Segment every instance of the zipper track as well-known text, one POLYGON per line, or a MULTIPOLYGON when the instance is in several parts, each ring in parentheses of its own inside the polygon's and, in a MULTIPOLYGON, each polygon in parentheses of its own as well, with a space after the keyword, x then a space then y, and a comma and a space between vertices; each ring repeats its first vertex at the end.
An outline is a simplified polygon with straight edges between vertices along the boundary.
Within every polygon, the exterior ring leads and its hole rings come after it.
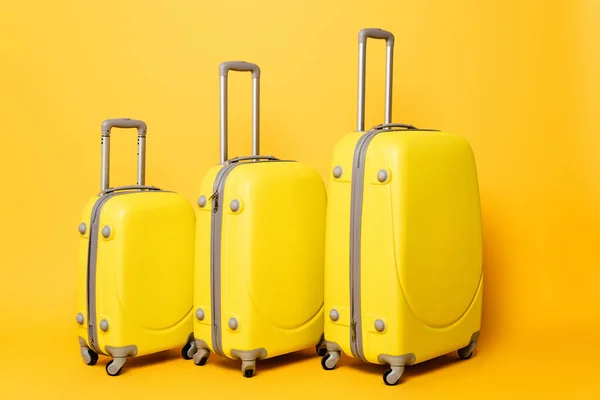
POLYGON ((211 218, 211 240, 210 263, 211 303, 212 327, 212 345, 214 352, 221 356, 226 357, 223 351, 222 340, 221 313, 221 245, 223 213, 224 203, 219 207, 219 199, 224 197, 224 191, 226 180, 229 175, 234 168, 241 165, 254 165, 262 163, 281 162, 294 162, 289 160, 284 160, 275 159, 271 160, 264 160, 256 162, 238 162, 227 164, 217 173, 213 186, 211 218))
POLYGON ((353 172, 351 180, 350 233, 350 283, 351 313, 350 346, 352 354, 354 357, 366 362, 364 353, 362 333, 361 302, 361 237, 365 166, 368 147, 373 138, 380 133, 399 132, 434 131, 430 129, 423 129, 411 128, 409 129, 380 129, 368 131, 360 137, 356 145, 353 160, 353 172))

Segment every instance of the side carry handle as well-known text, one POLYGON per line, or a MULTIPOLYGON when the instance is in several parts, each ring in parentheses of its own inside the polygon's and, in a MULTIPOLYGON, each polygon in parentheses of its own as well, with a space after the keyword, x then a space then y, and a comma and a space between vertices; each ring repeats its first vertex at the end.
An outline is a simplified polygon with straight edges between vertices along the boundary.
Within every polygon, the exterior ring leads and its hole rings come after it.
POLYGON ((387 124, 391 123, 392 115, 392 91, 393 59, 394 36, 391 32, 380 29, 370 28, 366 28, 359 31, 359 55, 358 88, 358 106, 357 131, 363 131, 365 123, 365 92, 366 70, 366 44, 368 38, 379 39, 386 39, 386 69, 385 108, 384 123, 387 124))
POLYGON ((102 138, 101 173, 101 190, 104 191, 109 188, 110 162, 110 136, 112 128, 137 128, 138 136, 137 167, 137 186, 145 186, 146 137, 147 125, 143 121, 125 118, 119 119, 110 119, 103 121, 101 128, 102 138))
POLYGON ((261 71, 258 65, 243 61, 231 61, 221 63, 219 68, 220 76, 220 164, 224 163, 227 159, 228 155, 228 71, 252 72, 252 155, 259 155, 259 126, 260 122, 259 117, 260 75, 261 71))

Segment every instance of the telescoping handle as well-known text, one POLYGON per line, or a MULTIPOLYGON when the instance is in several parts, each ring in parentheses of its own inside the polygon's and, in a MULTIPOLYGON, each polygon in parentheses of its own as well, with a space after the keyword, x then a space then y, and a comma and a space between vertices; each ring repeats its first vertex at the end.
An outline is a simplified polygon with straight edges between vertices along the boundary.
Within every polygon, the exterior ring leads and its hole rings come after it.
POLYGON ((379 39, 386 39, 386 77, 385 100, 385 110, 384 123, 387 124, 391 123, 392 105, 392 90, 393 58, 394 35, 390 32, 381 29, 371 28, 366 28, 359 31, 359 55, 358 88, 358 108, 357 131, 363 131, 365 124, 365 92, 366 70, 366 44, 368 38, 379 39))
POLYGON ((259 129, 260 121, 259 108, 260 86, 260 69, 258 65, 243 61, 230 61, 221 63, 219 68, 220 74, 220 163, 224 163, 228 157, 228 71, 252 72, 252 155, 259 155, 259 129))
POLYGON ((102 134, 102 148, 101 171, 101 190, 104 191, 109 188, 110 164, 110 136, 112 128, 137 128, 138 136, 137 167, 137 186, 145 186, 146 134, 147 126, 145 122, 138 120, 123 118, 121 119, 113 119, 105 120, 102 124, 101 130, 102 134))

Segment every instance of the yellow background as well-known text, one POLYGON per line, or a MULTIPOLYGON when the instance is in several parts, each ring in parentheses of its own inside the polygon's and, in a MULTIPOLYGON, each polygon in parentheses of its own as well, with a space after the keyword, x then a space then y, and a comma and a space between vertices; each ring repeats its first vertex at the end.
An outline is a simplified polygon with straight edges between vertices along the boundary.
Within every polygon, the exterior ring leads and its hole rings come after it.
MULTIPOLYGON (((599 395, 597 381, 600 327, 600 117, 600 30, 598 1, 437 0, 203 1, 0 1, 0 269, 0 397, 13 398, 55 394, 61 397, 207 396, 211 394, 312 396, 453 397, 486 398, 510 394, 591 397, 599 395), (262 66, 262 153, 309 162, 326 178, 334 142, 355 128, 358 29, 377 26, 396 33, 394 121, 441 129, 464 136, 472 144, 477 160, 483 210, 485 287, 482 335, 478 354, 466 363, 449 356, 408 369, 400 387, 386 387, 381 380, 382 367, 361 365, 345 357, 336 371, 324 372, 310 351, 260 363, 255 379, 243 379, 235 362, 212 360, 202 369, 178 358, 176 351, 129 362, 120 378, 109 378, 104 371, 105 358, 93 369, 82 364, 74 331, 75 280, 79 217, 85 201, 99 190, 100 124, 104 118, 131 117, 148 121, 148 183, 175 190, 194 202, 203 173, 218 160, 218 63, 241 58, 262 66)), ((249 152, 250 82, 248 74, 231 74, 231 157, 249 152)), ((384 43, 369 41, 367 127, 382 122, 384 43)), ((113 185, 133 183, 135 172, 135 134, 116 131, 113 140, 113 185)))

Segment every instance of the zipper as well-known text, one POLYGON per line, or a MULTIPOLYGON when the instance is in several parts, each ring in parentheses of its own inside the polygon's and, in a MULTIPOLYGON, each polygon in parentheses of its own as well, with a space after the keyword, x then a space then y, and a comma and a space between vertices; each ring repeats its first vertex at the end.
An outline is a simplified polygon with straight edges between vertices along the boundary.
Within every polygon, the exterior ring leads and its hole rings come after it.
POLYGON ((361 302, 361 236, 362 214, 364 186, 364 179, 366 156, 369 144, 374 137, 380 133, 400 132, 409 131, 432 131, 429 129, 377 129, 368 131, 361 136, 356 144, 353 161, 353 171, 351 182, 350 245, 350 311, 351 315, 350 344, 351 351, 353 356, 363 361, 366 361, 364 354, 362 335, 361 302))
POLYGON ((226 164, 223 167, 217 174, 213 186, 213 193, 209 198, 212 202, 211 226, 210 274, 211 296, 212 334, 212 345, 214 352, 221 356, 226 357, 223 351, 222 340, 221 314, 221 233, 223 214, 223 207, 219 205, 219 199, 224 197, 224 189, 227 177, 236 166, 243 165, 253 165, 266 162, 290 162, 287 160, 275 160, 265 160, 257 162, 238 162, 226 164))

